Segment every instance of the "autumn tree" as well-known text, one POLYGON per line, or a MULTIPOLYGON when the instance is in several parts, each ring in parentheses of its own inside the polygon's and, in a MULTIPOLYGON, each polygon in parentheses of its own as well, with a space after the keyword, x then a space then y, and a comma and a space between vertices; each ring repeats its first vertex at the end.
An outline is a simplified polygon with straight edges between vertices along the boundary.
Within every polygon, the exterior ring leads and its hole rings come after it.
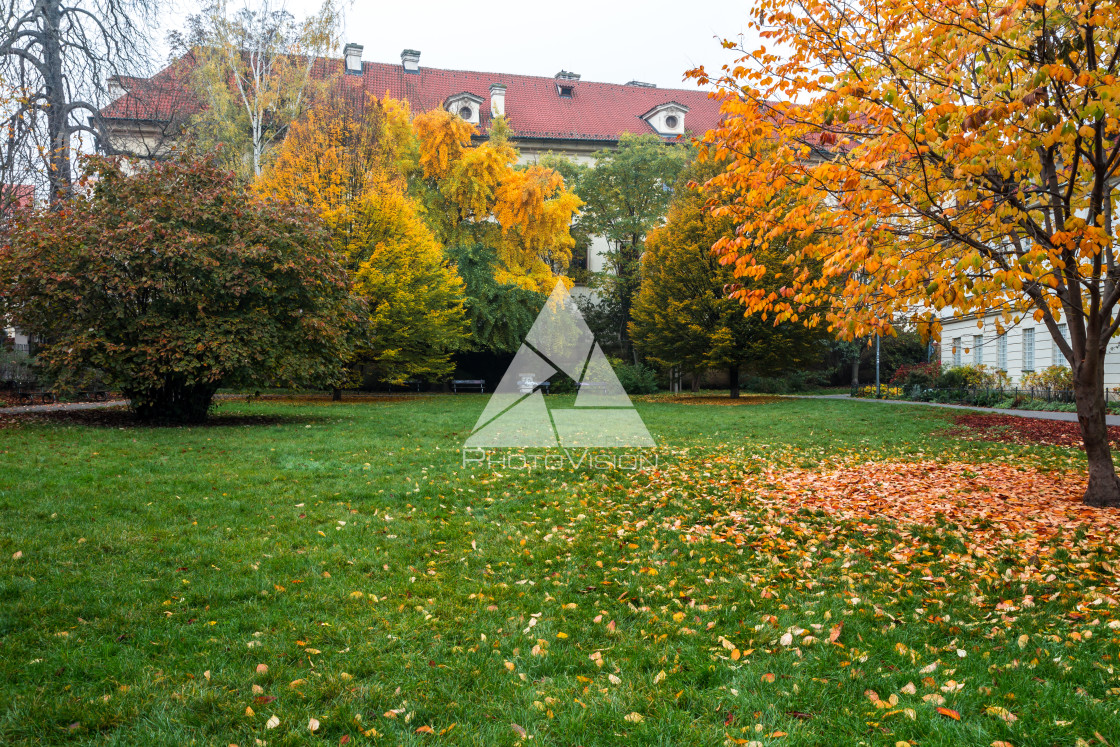
POLYGON ((339 361, 349 355, 347 330, 354 321, 346 271, 317 215, 292 205, 267 204, 246 193, 232 173, 219 169, 212 160, 194 160, 187 155, 143 167, 99 157, 89 159, 88 179, 79 184, 89 197, 72 200, 51 211, 21 211, 10 234, 10 244, 0 256, 0 291, 13 322, 40 340, 38 359, 61 385, 89 368, 103 372, 109 385, 123 392, 140 418, 197 422, 205 418, 217 388, 262 385, 300 386, 329 384, 340 375, 339 361))
POLYGON ((147 0, 9 0, 0 10, 5 22, 0 37, 0 104, 0 171, 9 183, 27 181, 32 174, 42 174, 52 203, 70 197, 75 153, 79 152, 82 135, 88 148, 104 133, 99 112, 111 97, 110 80, 120 75, 144 72, 148 35, 158 3, 147 0))
POLYGON ((366 323, 354 359, 380 380, 400 382, 416 376, 435 380, 451 372, 450 354, 463 345, 466 331, 463 303, 463 283, 421 217, 419 203, 408 195, 406 173, 414 148, 407 104, 387 98, 380 100, 341 81, 318 100, 293 126, 273 162, 254 186, 256 192, 269 198, 298 202, 319 214, 329 230, 335 251, 345 258, 354 281, 354 291, 365 303, 366 323))
POLYGON ((686 145, 667 142, 659 136, 651 134, 639 135, 623 133, 616 148, 603 150, 595 154, 594 164, 586 167, 578 177, 578 195, 584 203, 578 219, 578 231, 605 238, 609 247, 605 256, 605 269, 593 276, 589 285, 597 293, 596 307, 585 309, 589 320, 597 320, 596 334, 624 348, 628 347, 628 329, 633 301, 641 283, 639 262, 647 234, 663 222, 673 196, 673 186, 687 161, 688 151, 686 145))
POLYGON ((446 246, 480 244, 491 248, 496 256, 495 281, 546 294, 551 292, 557 274, 567 267, 574 243, 568 229, 581 200, 565 186, 563 177, 553 169, 535 163, 515 169, 519 154, 510 142, 510 130, 503 117, 494 119, 487 139, 475 145, 471 136, 479 134, 474 126, 448 111, 435 110, 416 116, 413 125, 418 138, 421 187, 427 215, 438 240, 446 246))
MULTIPOLYGON (((733 399, 739 395, 740 374, 744 371, 768 375, 787 372, 815 361, 823 348, 824 335, 794 322, 776 323, 746 314, 739 301, 727 298, 727 289, 736 283, 733 267, 722 264, 712 247, 735 231, 734 218, 712 216, 711 207, 723 201, 719 190, 703 186, 723 165, 707 160, 693 163, 678 178, 665 224, 649 232, 641 260, 641 287, 634 300, 630 333, 638 350, 659 363, 692 372, 694 383, 703 371, 718 367, 728 371, 733 399)), ((786 242, 774 242, 767 252, 780 259, 786 251, 786 242)), ((750 282, 773 290, 777 287, 769 277, 750 282)))
POLYGON ((337 45, 341 15, 333 0, 325 0, 318 12, 301 21, 272 0, 255 0, 234 11, 226 0, 213 0, 199 13, 188 16, 185 31, 171 34, 172 47, 183 56, 191 71, 191 85, 202 106, 189 127, 202 149, 221 143, 226 164, 245 179, 260 177, 270 150, 284 139, 290 126, 307 105, 314 90, 325 85, 325 58, 337 45))
POLYGON ((731 156, 731 166, 712 183, 738 192, 737 200, 723 210, 739 227, 720 247, 741 277, 778 276, 784 286, 778 294, 745 286, 735 294, 750 310, 826 326, 850 338, 876 331, 887 334, 901 321, 916 322, 937 331, 942 310, 994 320, 997 331, 1027 319, 1044 326, 1072 368, 1079 424, 1089 463, 1088 505, 1120 506, 1120 488, 1108 442, 1103 384, 1105 351, 1120 325, 1120 267, 1116 259, 1114 211, 1120 161, 1120 119, 1115 95, 1120 11, 1109 3, 1064 4, 1025 0, 931 3, 918 0, 802 0, 796 4, 759 0, 748 15, 767 47, 750 50, 716 76, 700 69, 691 72, 700 83, 714 82, 724 91, 725 122, 707 137, 717 157, 731 156), (793 231, 812 238, 777 264, 759 257, 754 249, 793 231), (773 200, 774 194, 792 189, 799 198, 793 205, 773 200), (822 278, 802 271, 810 261, 826 268, 822 278), (763 140, 777 147, 756 149, 763 140))

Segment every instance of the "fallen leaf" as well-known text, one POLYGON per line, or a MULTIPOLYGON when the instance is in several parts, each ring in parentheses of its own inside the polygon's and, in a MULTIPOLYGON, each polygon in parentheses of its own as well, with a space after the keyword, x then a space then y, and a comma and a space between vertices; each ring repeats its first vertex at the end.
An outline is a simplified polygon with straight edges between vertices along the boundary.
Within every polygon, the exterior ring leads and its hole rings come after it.
POLYGON ((639 723, 643 720, 643 716, 636 712, 631 712, 624 717, 625 721, 633 723, 639 723))
POLYGON ((1012 723, 1018 720, 1016 716, 1008 710, 999 706, 988 706, 984 712, 989 715, 995 716, 1003 720, 1008 723, 1012 723))
POLYGON ((314 718, 310 718, 308 723, 308 727, 309 731, 313 732, 317 731, 320 727, 320 722, 314 718))
POLYGON ((527 738, 527 732, 524 728, 519 725, 515 723, 511 723, 511 728, 522 738, 527 738))
POLYGON ((270 668, 265 664, 261 663, 256 666, 256 674, 266 674, 270 668))
POLYGON ((12 556, 12 560, 17 560, 21 559, 23 555, 22 551, 16 551, 12 556))
POLYGON ((960 714, 955 710, 943 707, 937 707, 937 712, 942 715, 957 721, 961 720, 960 714))
POLYGON ((266 723, 266 729, 273 729, 279 726, 281 720, 276 716, 274 715, 270 717, 266 723))
POLYGON ((916 687, 913 682, 909 682, 905 686, 901 688, 901 692, 908 695, 912 695, 916 694, 916 687))
POLYGON ((775 676, 771 673, 766 673, 761 676, 761 680, 765 682, 772 683, 775 681, 775 676))
POLYGON ((425 725, 418 727, 415 731, 415 733, 422 734, 430 734, 435 733, 431 726, 425 725))

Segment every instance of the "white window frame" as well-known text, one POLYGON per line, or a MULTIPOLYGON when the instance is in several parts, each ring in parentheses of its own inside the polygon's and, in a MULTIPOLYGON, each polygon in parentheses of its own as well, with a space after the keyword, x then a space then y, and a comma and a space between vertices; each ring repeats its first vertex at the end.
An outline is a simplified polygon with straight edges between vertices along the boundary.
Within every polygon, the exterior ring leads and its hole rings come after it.
MULTIPOLYGON (((1058 366, 1059 365, 1066 366, 1068 363, 1061 351, 1056 340, 1052 340, 1052 365, 1058 366)), ((1068 325, 1064 323, 1058 325, 1058 330, 1063 340, 1068 340, 1068 325)))
POLYGON ((973 336, 973 364, 977 366, 983 365, 983 354, 984 338, 982 334, 973 336))
POLYGON ((1035 332, 1034 328, 1022 329, 1022 346, 1023 344, 1021 370, 1024 372, 1033 372, 1035 364, 1035 332))
POLYGON ((1007 353, 1007 333, 1005 332, 997 336, 997 368, 1002 371, 1006 372, 1008 364, 1007 353))
POLYGON ((962 362, 962 337, 957 337, 952 339, 952 365, 955 367, 960 367, 962 362))

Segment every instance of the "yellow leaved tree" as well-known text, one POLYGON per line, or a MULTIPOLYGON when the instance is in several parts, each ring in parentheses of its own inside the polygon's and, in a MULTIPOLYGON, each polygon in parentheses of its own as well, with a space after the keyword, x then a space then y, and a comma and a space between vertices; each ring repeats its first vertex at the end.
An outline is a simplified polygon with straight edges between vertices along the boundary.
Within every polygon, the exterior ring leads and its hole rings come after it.
POLYGON ((700 68, 689 73, 702 84, 715 83, 724 94, 724 123, 705 137, 713 157, 732 159, 711 186, 735 192, 735 200, 714 210, 733 219, 739 230, 717 245, 740 277, 776 276, 780 285, 745 283, 735 294, 751 312, 827 327, 850 339, 874 331, 888 333, 903 320, 922 323, 937 333, 943 311, 985 319, 1000 332, 1016 324, 1038 325, 1048 332, 1072 369, 1078 417, 1090 467, 1086 504, 1120 506, 1120 487, 1109 448, 1103 378, 1105 350, 1120 327, 1120 278, 1114 217, 1120 164, 1120 83, 1115 75, 1120 39, 1120 6, 1108 3, 1058 3, 1051 0, 803 0, 793 5, 777 0, 754 0, 750 32, 769 46, 749 49, 734 40, 743 57, 716 74, 700 68), (779 261, 771 261, 762 250, 789 235, 801 237, 779 261))
POLYGON ((568 228, 581 203, 555 170, 537 164, 515 169, 519 154, 509 141, 510 130, 503 117, 493 121, 487 141, 471 144, 477 128, 455 115, 439 109, 415 116, 413 126, 419 142, 419 158, 427 217, 439 240, 449 247, 481 243, 496 252, 495 281, 549 294, 558 274, 568 266, 574 242, 568 228))
POLYGON ((342 81, 319 99, 291 128, 273 163, 253 186, 259 194, 311 206, 323 217, 337 249, 348 258, 355 293, 367 303, 368 325, 358 358, 379 380, 399 382, 414 377, 437 379, 453 370, 450 355, 462 345, 466 333, 462 281, 444 257, 442 248, 424 221, 419 203, 408 195, 406 173, 414 148, 407 104, 386 97, 380 100, 342 81))

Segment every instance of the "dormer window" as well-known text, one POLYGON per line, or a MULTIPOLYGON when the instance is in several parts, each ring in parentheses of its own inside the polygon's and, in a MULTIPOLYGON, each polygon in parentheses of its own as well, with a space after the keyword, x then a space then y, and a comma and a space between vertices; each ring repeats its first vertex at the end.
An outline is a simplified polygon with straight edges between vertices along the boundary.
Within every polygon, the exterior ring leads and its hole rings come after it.
POLYGON ((445 109, 458 116, 465 121, 475 125, 480 124, 480 114, 483 98, 468 92, 462 92, 449 97, 445 103, 445 109))
POLYGON ((641 116, 657 133, 663 136, 678 136, 684 133, 684 120, 689 108, 676 102, 670 101, 657 106, 641 116))
POLYGON ((563 98, 573 98, 574 84, 579 81, 581 76, 579 74, 570 72, 565 70, 562 70, 554 76, 556 83, 558 95, 563 98))

